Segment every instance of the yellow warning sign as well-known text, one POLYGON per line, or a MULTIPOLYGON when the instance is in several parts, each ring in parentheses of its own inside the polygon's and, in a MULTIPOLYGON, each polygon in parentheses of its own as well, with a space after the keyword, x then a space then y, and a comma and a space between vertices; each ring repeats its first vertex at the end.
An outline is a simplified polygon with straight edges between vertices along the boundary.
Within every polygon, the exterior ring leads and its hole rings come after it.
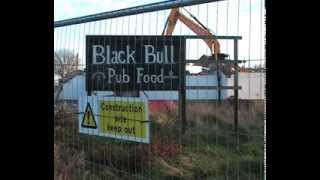
MULTIPOLYGON (((148 118, 147 114, 146 103, 141 101, 136 102, 134 101, 129 101, 123 100, 99 100, 99 111, 100 117, 99 124, 99 128, 102 133, 105 133, 119 138, 123 136, 129 137, 132 139, 137 138, 144 139, 148 139, 149 133, 149 123, 147 119, 148 118)), ((123 137, 122 139, 127 139, 123 137)))
POLYGON ((97 125, 93 114, 92 109, 89 103, 87 103, 87 105, 84 116, 83 115, 83 119, 81 125, 81 126, 87 128, 91 128, 96 129, 97 127, 97 125))

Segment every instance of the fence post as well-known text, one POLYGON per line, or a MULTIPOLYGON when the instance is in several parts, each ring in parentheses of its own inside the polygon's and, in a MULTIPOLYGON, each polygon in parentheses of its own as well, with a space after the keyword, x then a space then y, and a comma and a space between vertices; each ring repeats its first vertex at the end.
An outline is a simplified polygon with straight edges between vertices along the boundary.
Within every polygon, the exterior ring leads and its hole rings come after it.
POLYGON ((236 134, 238 131, 238 108, 239 104, 238 95, 238 70, 239 72, 238 65, 238 40, 236 39, 234 39, 234 61, 235 59, 234 68, 235 73, 234 78, 234 130, 236 134))
POLYGON ((220 65, 219 56, 216 60, 217 64, 216 62, 216 68, 217 74, 216 72, 217 78, 218 93, 218 103, 220 106, 221 100, 221 84, 220 69, 220 65))
MULTIPOLYGON (((187 125, 186 114, 186 83, 185 62, 186 64, 185 57, 185 53, 186 55, 185 49, 186 43, 183 43, 184 48, 180 48, 180 50, 182 50, 183 57, 180 58, 180 64, 179 71, 180 78, 179 76, 180 83, 178 99, 179 97, 179 117, 182 124, 181 130, 182 134, 184 134, 186 130, 187 125)), ((184 42, 186 41, 184 37, 183 39, 180 39, 180 41, 183 40, 184 42)))

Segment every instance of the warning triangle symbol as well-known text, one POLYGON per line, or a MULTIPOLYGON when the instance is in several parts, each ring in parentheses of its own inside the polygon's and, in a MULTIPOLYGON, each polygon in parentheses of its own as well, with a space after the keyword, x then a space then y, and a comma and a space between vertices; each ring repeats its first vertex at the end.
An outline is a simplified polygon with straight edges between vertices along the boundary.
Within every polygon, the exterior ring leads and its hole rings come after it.
POLYGON ((87 105, 84 116, 83 115, 83 119, 81 125, 81 126, 87 128, 91 128, 96 129, 97 127, 95 119, 93 114, 92 109, 89 103, 87 103, 87 105))

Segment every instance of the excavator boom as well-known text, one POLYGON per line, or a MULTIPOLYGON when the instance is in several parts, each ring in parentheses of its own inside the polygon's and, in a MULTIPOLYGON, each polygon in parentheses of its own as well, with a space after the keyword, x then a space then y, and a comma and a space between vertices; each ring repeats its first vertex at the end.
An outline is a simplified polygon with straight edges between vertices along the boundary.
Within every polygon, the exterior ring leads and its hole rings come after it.
MULTIPOLYGON (((203 39, 211 51, 212 56, 206 59, 212 59, 211 58, 211 57, 218 62, 216 65, 216 69, 218 85, 219 90, 218 91, 218 99, 220 102, 221 98, 221 89, 220 91, 221 83, 221 78, 219 72, 220 67, 218 59, 223 59, 228 55, 222 54, 220 52, 220 46, 219 41, 215 39, 213 34, 196 18, 190 13, 189 13, 194 20, 198 23, 196 23, 188 18, 184 15, 180 13, 178 8, 173 8, 170 13, 166 23, 165 28, 162 35, 168 36, 172 35, 174 29, 176 25, 178 19, 184 24, 188 27, 196 34, 199 36, 208 36, 213 38, 203 38, 203 39)), ((225 68, 230 76, 230 67, 225 68)), ((204 57, 206 58, 206 56, 202 56, 204 57)))
MULTIPOLYGON (((178 19, 188 27, 196 34, 199 36, 209 36, 214 37, 212 33, 209 32, 207 28, 203 28, 193 21, 188 18, 184 15, 180 13, 178 8, 173 8, 170 13, 167 22, 167 27, 166 31, 164 35, 168 36, 172 34, 175 27, 178 19)), ((218 41, 216 39, 212 38, 209 39, 205 38, 207 39, 203 39, 211 51, 214 55, 216 59, 220 53, 220 45, 218 41)))

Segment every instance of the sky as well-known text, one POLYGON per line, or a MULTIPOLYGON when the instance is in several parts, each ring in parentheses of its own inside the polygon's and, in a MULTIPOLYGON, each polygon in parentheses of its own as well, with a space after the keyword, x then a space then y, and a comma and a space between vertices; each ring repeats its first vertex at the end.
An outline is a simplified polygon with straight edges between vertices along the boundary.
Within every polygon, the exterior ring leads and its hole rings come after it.
MULTIPOLYGON (((239 42, 239 59, 244 60, 250 60, 245 66, 252 66, 265 61, 255 61, 265 59, 264 44, 265 35, 264 10, 264 0, 225 0, 227 1, 214 2, 205 4, 186 7, 186 9, 194 15, 205 25, 217 35, 238 35, 243 37, 239 42)), ((89 23, 74 25, 65 27, 55 28, 54 35, 54 46, 55 50, 64 49, 69 49, 79 54, 80 59, 84 64, 85 56, 84 52, 85 44, 85 35, 91 34, 108 35, 161 35, 165 22, 170 10, 160 11, 110 19, 89 23)), ((162 1, 165 0, 70 0, 54 0, 54 21, 115 10, 125 8, 162 1)), ((210 53, 205 43, 201 40, 187 40, 187 59, 198 59, 201 55, 210 53)), ((224 40, 219 40, 222 52, 231 55, 229 59, 233 59, 233 42, 224 40)), ((194 35, 194 33, 180 22, 178 22, 173 35, 194 35)), ((188 15, 183 10, 183 14, 188 15)))
POLYGON ((82 16, 98 13, 103 12, 115 10, 125 8, 151 3, 165 1, 163 0, 54 0, 54 21, 55 21, 72 18, 82 16))

